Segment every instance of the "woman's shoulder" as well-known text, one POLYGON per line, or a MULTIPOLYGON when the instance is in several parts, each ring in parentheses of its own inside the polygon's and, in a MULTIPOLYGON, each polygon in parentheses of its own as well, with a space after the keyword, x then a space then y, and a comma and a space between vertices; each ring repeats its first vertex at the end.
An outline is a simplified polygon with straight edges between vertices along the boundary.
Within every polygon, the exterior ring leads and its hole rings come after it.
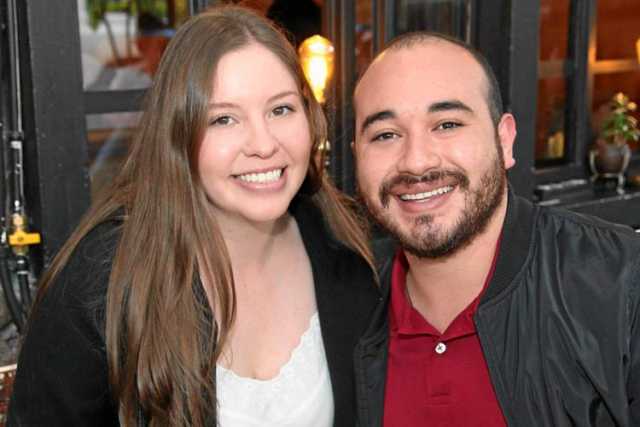
POLYGON ((66 264, 60 273, 60 278, 67 287, 71 287, 75 294, 83 294, 97 287, 92 285, 100 285, 106 293, 106 286, 111 270, 112 261, 121 236, 122 220, 117 218, 113 218, 99 224, 89 231, 79 242, 71 254, 66 264))
POLYGON ((48 330, 55 324, 60 329, 73 331, 73 334, 80 334, 97 344, 104 341, 104 320, 107 290, 112 261, 119 239, 122 221, 114 219, 100 223, 83 236, 72 252, 64 265, 41 292, 30 318, 30 330, 48 330))
POLYGON ((96 226, 82 238, 71 254, 65 265, 43 291, 31 313, 27 330, 22 343, 9 414, 10 425, 88 425, 99 418, 101 425, 117 424, 117 411, 109 393, 106 347, 104 329, 106 294, 111 262, 120 234, 120 221, 107 221, 96 226))
POLYGON ((39 301, 37 309, 47 311, 52 308, 66 309, 67 313, 71 312, 82 313, 103 312, 106 304, 106 296, 112 262, 121 234, 122 219, 113 218, 99 224, 94 227, 82 237, 56 275, 51 280, 39 301))

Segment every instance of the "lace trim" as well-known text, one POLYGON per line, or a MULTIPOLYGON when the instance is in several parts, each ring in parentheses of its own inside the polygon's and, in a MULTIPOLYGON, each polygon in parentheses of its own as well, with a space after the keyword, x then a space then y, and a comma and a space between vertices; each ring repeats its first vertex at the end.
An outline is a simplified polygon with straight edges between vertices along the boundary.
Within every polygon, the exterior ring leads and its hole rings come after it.
POLYGON ((231 370, 218 365, 216 366, 218 403, 221 410, 249 414, 275 419, 290 416, 293 411, 297 411, 311 398, 316 398, 314 391, 324 385, 324 377, 328 378, 328 369, 322 339, 318 313, 311 316, 309 328, 302 334, 298 346, 292 350, 290 358, 280 369, 276 376, 267 380, 261 380, 240 376, 231 370))

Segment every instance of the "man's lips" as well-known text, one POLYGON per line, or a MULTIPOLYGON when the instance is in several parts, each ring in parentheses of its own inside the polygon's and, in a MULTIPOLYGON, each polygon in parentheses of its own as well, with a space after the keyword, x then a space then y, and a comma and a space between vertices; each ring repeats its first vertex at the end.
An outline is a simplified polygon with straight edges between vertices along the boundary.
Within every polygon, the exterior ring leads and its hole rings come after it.
POLYGON ((409 192, 398 194, 397 196, 400 200, 405 201, 424 201, 450 192, 455 189, 455 185, 445 185, 429 190, 421 191, 417 189, 413 189, 409 192))
POLYGON ((449 193, 459 187, 463 189, 468 188, 469 181, 466 175, 459 171, 433 171, 422 176, 404 175, 398 175, 384 182, 379 193, 380 200, 383 207, 388 207, 391 197, 394 197, 401 201, 425 201, 435 197, 449 193))

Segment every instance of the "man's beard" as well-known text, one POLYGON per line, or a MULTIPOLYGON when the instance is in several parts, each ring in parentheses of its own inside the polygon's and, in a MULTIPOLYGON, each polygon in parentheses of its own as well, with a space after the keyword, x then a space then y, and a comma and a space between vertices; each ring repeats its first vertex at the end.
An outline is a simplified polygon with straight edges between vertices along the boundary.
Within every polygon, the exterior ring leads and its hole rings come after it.
POLYGON ((457 170, 442 170, 432 171, 422 176, 398 175, 382 183, 378 196, 381 207, 373 203, 366 196, 364 198, 370 213, 381 226, 398 241, 401 247, 407 252, 420 258, 438 259, 450 256, 470 244, 476 236, 484 232, 488 224, 502 201, 506 184, 505 169, 501 146, 496 142, 495 158, 492 164, 482 177, 476 189, 471 189, 469 179, 464 172, 457 170), (434 216, 430 214, 421 215, 414 219, 414 226, 409 232, 403 232, 398 222, 394 220, 387 209, 391 196, 390 191, 393 186, 399 184, 410 184, 422 182, 442 182, 446 178, 450 178, 445 182, 453 184, 465 195, 465 204, 458 221, 446 231, 434 224, 434 216))

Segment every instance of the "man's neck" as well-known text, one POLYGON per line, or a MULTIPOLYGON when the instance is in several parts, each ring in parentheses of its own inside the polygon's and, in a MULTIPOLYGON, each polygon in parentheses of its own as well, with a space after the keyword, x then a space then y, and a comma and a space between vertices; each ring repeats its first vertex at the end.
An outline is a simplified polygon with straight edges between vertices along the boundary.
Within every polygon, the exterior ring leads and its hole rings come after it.
POLYGON ((406 278, 407 292, 412 304, 432 326, 441 332, 445 331, 458 314, 464 310, 480 293, 493 263, 496 246, 500 237, 506 213, 507 200, 506 196, 484 231, 475 237, 471 243, 450 256, 443 259, 425 259, 406 253, 409 266, 406 278))

